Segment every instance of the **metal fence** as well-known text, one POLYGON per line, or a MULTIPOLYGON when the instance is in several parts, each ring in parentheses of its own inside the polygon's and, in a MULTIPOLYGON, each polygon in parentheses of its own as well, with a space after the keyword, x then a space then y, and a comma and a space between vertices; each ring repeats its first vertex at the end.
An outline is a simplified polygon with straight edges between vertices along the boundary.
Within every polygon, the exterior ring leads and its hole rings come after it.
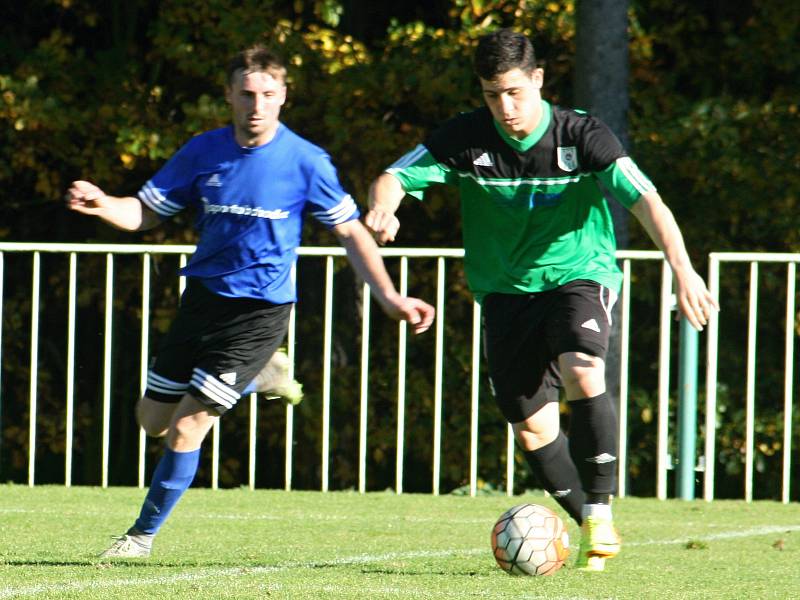
MULTIPOLYGON (((65 257, 69 267, 65 334, 66 338, 65 446, 64 484, 73 485, 72 467, 75 402, 77 299, 80 292, 77 275, 79 260, 90 254, 105 256, 105 269, 90 284, 103 289, 104 332, 102 366, 102 399, 101 486, 109 486, 110 417, 112 409, 112 345, 114 338, 115 265, 120 256, 133 255, 141 258, 141 336, 139 344, 139 391, 144 392, 150 347, 152 256, 176 254, 182 267, 194 246, 0 243, 0 367, 4 366, 3 341, 8 336, 25 336, 25 330, 9 324, 3 303, 10 287, 30 286, 29 360, 27 484, 37 483, 36 470, 41 299, 49 293, 42 288, 42 254, 55 254, 65 257), (6 281, 6 257, 12 254, 30 257, 29 280, 6 281)), ((619 305, 619 372, 607 375, 618 387, 620 432, 619 467, 619 496, 627 495, 630 358, 632 352, 650 354, 657 363, 657 436, 653 453, 656 465, 656 497, 668 497, 668 473, 673 467, 669 444, 674 433, 669 407, 675 403, 671 356, 675 354, 672 330, 674 307, 671 272, 659 251, 619 251, 618 255, 624 276, 619 305), (639 280, 633 270, 646 262, 661 268, 658 289, 658 349, 636 347, 638 336, 630 334, 642 326, 631 317, 631 305, 639 280)), ((744 498, 752 501, 755 463, 756 368, 759 268, 764 263, 785 265, 785 322, 765 324, 784 338, 783 434, 781 500, 789 503, 792 465, 794 348, 798 328, 795 301, 796 264, 800 261, 800 254, 714 253, 709 256, 709 287, 716 298, 720 294, 721 263, 748 263, 750 269, 745 403, 744 498)), ((405 294, 409 284, 409 263, 423 259, 436 262, 434 303, 439 314, 434 327, 433 404, 431 485, 432 494, 440 494, 443 428, 442 409, 446 381, 442 363, 445 353, 444 325, 449 317, 444 311, 448 288, 445 281, 446 264, 463 260, 463 250, 386 248, 380 250, 386 261, 398 261, 398 289, 405 294)), ((321 367, 319 490, 331 490, 331 373, 335 276, 334 261, 345 255, 342 248, 299 248, 299 262, 312 257, 325 260, 324 281, 313 283, 324 303, 321 367)), ((714 499, 716 433, 718 429, 718 360, 720 344, 720 319, 725 319, 725 297, 722 315, 712 317, 706 332, 704 451, 696 469, 703 472, 703 495, 706 500, 714 499)), ((367 285, 361 291, 360 377, 358 423, 358 491, 367 491, 367 478, 370 388, 376 376, 370 368, 371 304, 367 285)), ((479 304, 472 302, 468 490, 474 496, 479 488, 479 406, 494 400, 481 393, 481 313, 479 304)), ((406 426, 407 325, 398 323, 397 350, 395 473, 394 490, 403 494, 405 444, 409 436, 406 426)), ((255 488, 259 441, 256 426, 259 404, 252 394, 248 406, 248 476, 245 485, 255 488)), ((284 488, 293 489, 294 407, 286 406, 284 441, 284 488)), ((515 449, 510 425, 505 436, 505 488, 509 495, 514 491, 515 449)), ((219 487, 220 439, 218 423, 211 435, 212 466, 211 487, 219 487)), ((138 432, 138 486, 145 486, 146 438, 142 430, 138 432)), ((293 310, 288 331, 288 351, 292 364, 298 328, 293 310)), ((0 417, 8 401, 0 380, 0 417)), ((0 439, 0 454, 8 441, 0 439)), ((62 332, 46 332, 55 337, 62 332)))

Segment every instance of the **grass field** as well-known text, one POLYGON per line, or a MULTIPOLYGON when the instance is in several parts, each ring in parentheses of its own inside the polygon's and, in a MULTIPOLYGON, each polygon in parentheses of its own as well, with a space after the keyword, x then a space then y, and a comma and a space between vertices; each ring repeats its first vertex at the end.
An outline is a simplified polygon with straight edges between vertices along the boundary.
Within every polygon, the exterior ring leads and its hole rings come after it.
MULTIPOLYGON (((513 578, 496 567, 489 546, 489 532, 496 518, 508 507, 525 501, 544 504, 558 510, 552 499, 539 496, 485 496, 481 497, 304 492, 193 489, 188 492, 158 536, 151 559, 131 559, 110 564, 94 558, 110 543, 110 535, 124 532, 134 518, 144 494, 143 489, 0 486, 0 598, 109 599, 116 598, 269 599, 485 599, 728 598, 733 599, 800 598, 800 506, 766 502, 696 502, 625 498, 615 503, 615 518, 623 538, 623 552, 601 573, 583 573, 570 568, 576 553, 553 577, 513 578)), ((576 527, 569 521, 573 550, 579 536, 576 527)))

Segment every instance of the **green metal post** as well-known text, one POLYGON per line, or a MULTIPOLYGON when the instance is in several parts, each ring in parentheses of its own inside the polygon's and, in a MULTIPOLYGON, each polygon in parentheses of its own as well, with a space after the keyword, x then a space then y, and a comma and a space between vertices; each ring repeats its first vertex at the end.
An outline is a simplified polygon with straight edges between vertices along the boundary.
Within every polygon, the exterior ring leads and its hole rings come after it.
POLYGON ((695 496, 695 465, 697 410, 697 381, 698 359, 698 331, 694 329, 685 317, 681 317, 680 324, 678 420, 678 463, 676 487, 678 497, 685 500, 693 500, 695 496))

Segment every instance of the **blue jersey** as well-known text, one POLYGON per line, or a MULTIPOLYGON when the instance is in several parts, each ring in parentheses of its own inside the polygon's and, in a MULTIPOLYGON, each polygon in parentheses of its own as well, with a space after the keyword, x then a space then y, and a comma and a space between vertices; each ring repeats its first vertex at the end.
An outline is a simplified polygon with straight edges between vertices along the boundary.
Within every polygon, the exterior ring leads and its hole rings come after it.
POLYGON ((181 274, 198 278, 213 292, 223 296, 263 299, 276 304, 296 301, 296 292, 291 270, 296 260, 296 248, 300 245, 304 213, 309 212, 328 228, 359 217, 359 211, 353 199, 341 187, 334 167, 325 151, 302 138, 280 123, 275 137, 262 147, 246 148, 237 145, 232 126, 214 130, 196 136, 181 148, 138 193, 141 202, 162 217, 167 218, 188 207, 194 207, 198 211, 196 227, 200 235, 196 251, 181 274))

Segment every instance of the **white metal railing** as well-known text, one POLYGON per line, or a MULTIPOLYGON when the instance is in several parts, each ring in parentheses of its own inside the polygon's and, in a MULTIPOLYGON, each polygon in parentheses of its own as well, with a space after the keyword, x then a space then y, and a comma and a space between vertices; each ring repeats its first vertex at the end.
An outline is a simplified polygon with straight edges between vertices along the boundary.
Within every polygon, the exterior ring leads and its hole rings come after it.
MULTIPOLYGON (((111 392, 115 256, 140 255, 142 260, 142 289, 139 391, 144 393, 148 362, 152 255, 177 255, 183 267, 194 246, 138 245, 0 243, 0 316, 4 308, 5 253, 29 253, 32 257, 30 348, 28 485, 34 485, 37 422, 39 333, 41 285, 41 253, 57 253, 69 256, 67 343, 65 485, 72 485, 76 309, 78 257, 83 254, 105 254, 105 287, 102 404, 101 485, 108 486, 111 392)), ((674 307, 671 272, 658 251, 619 251, 624 280, 620 298, 619 445, 619 496, 625 496, 628 464, 627 432, 628 426, 632 262, 661 261, 659 321, 657 428, 656 467, 656 496, 663 499, 667 496, 670 380, 671 314, 674 307)), ((754 399, 758 264, 762 262, 782 262, 787 264, 786 348, 784 400, 783 501, 789 502, 793 364, 796 263, 800 261, 800 254, 711 253, 708 283, 713 294, 718 298, 720 262, 749 262, 751 266, 749 334, 748 343, 745 499, 752 500, 753 462, 754 399)), ((410 260, 436 258, 436 306, 433 398, 432 494, 440 494, 442 448, 444 371, 445 262, 464 259, 462 249, 381 248, 383 257, 399 259, 399 291, 407 293, 410 260)), ((325 258, 321 399, 321 491, 330 490, 333 309, 334 259, 345 255, 344 248, 299 248, 300 260, 309 257, 325 258)), ((361 332, 358 433, 358 490, 367 490, 367 457, 369 393, 370 303, 369 289, 364 285, 361 332)), ((470 394, 469 487, 471 495, 477 494, 481 348, 480 305, 473 303, 470 394)), ((405 402, 407 324, 398 323, 398 359, 395 491, 403 493, 405 438, 405 402)), ((706 431, 715 432, 718 334, 718 317, 714 314, 707 329, 706 396, 706 431)), ((248 455, 248 486, 255 488, 258 404, 254 394, 249 398, 248 455)), ((294 422, 294 407, 286 406, 284 478, 286 490, 292 489, 294 422)), ((704 498, 713 499, 715 435, 705 436, 704 498)), ((510 425, 506 434, 506 488, 509 495, 514 491, 514 443, 510 425)), ((212 431, 212 488, 219 487, 220 433, 218 424, 212 431)), ((139 429, 138 486, 145 486, 146 437, 139 429)), ((297 330, 295 311, 291 312, 288 334, 289 359, 293 369, 297 330)), ((2 356, 3 327, 0 320, 0 364, 2 356)), ((4 399, 0 387, 0 408, 4 399)), ((179 290, 186 283, 180 278, 179 290)))
MULTIPOLYGON (((793 394, 795 326, 796 265, 800 262, 800 254, 780 253, 754 253, 733 252, 729 253, 711 253, 709 257, 709 289, 715 298, 719 298, 721 263, 749 263, 749 297, 747 331, 746 408, 746 423, 744 499, 750 502, 753 498, 756 359, 756 329, 758 322, 758 299, 759 265, 763 263, 781 263, 786 265, 786 303, 784 333, 784 383, 782 479, 781 499, 785 503, 789 503, 792 441, 792 416, 793 394)), ((717 410, 717 380, 719 337, 719 315, 714 314, 709 322, 707 338, 706 387, 706 431, 715 431, 717 410)), ((704 499, 711 501, 714 497, 714 461, 708 459, 715 454, 716 436, 706 436, 705 448, 704 499)))

